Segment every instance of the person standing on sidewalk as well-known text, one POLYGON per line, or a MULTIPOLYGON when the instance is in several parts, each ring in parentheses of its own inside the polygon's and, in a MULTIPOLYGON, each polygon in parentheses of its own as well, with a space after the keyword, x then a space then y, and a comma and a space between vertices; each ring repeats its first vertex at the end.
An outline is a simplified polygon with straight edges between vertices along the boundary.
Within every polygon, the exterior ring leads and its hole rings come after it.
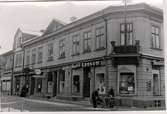
POLYGON ((107 100, 106 98, 106 102, 107 106, 109 106, 111 108, 115 107, 114 106, 114 101, 115 99, 114 98, 115 96, 113 88, 111 87, 109 91, 108 92, 108 96, 107 94, 108 98, 107 100))
POLYGON ((98 89, 92 92, 92 99, 93 107, 96 108, 97 106, 97 100, 99 96, 99 87, 98 89))

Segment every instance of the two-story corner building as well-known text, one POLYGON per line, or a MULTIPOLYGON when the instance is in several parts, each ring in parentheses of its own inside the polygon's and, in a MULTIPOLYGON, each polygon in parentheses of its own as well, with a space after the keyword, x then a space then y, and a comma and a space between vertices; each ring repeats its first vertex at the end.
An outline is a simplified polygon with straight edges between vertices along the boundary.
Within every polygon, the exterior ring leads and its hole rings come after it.
POLYGON ((25 52, 24 67, 35 70, 36 74, 29 75, 28 84, 30 95, 43 96, 47 96, 61 98, 77 99, 89 98, 93 90, 100 88, 100 94, 105 94, 112 87, 114 90, 116 96, 123 99, 125 98, 130 99, 141 100, 143 101, 147 99, 156 98, 160 99, 165 96, 164 62, 163 39, 163 15, 162 10, 156 8, 145 4, 138 4, 134 5, 128 5, 126 12, 126 22, 125 24, 124 11, 124 6, 112 6, 93 14, 78 20, 69 24, 64 24, 59 21, 52 21, 46 30, 51 32, 46 32, 40 36, 24 42, 23 45, 25 52))
POLYGON ((16 32, 14 38, 13 50, 14 56, 13 77, 13 87, 12 85, 13 94, 18 95, 20 94, 21 90, 21 89, 23 86, 24 84, 25 86, 25 80, 26 80, 24 75, 25 75, 23 71, 24 67, 23 68, 24 60, 24 54, 25 52, 23 47, 22 46, 23 42, 24 42, 31 39, 35 37, 37 37, 37 35, 40 35, 38 33, 34 32, 33 33, 29 31, 27 32, 28 31, 24 31, 19 28, 16 32))
POLYGON ((2 59, 1 58, 2 65, 1 69, 2 68, 1 72, 2 70, 1 74, 1 78, 2 90, 3 94, 11 94, 11 87, 12 75, 13 61, 13 51, 11 51, 13 50, 9 51, 1 55, 2 59))

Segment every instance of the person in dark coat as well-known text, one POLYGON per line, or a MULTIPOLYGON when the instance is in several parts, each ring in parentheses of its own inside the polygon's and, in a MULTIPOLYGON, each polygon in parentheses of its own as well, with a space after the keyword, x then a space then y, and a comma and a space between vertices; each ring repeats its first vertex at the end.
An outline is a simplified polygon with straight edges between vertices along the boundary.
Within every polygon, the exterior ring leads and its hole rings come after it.
POLYGON ((99 90, 99 87, 98 89, 92 92, 92 99, 93 107, 96 108, 97 106, 97 100, 99 96, 99 92, 98 94, 99 90))

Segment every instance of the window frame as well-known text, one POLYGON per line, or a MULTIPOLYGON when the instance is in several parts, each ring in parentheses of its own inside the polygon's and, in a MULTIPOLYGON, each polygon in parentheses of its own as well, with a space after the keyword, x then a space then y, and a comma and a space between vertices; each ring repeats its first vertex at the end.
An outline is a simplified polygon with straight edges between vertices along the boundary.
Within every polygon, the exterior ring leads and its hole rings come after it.
POLYGON ((61 39, 60 41, 59 39, 59 59, 64 58, 65 58, 65 39, 61 39))
POLYGON ((31 63, 32 65, 36 64, 36 48, 35 48, 33 49, 32 50, 31 59, 31 63))
POLYGON ((43 46, 39 46, 41 47, 38 47, 38 56, 37 63, 39 64, 43 62, 43 46))
POLYGON ((121 46, 128 45, 133 45, 134 43, 134 24, 131 22, 127 23, 126 24, 126 28, 127 36, 125 40, 125 23, 120 23, 120 44, 121 46), (124 44, 122 44, 122 35, 123 33, 124 40, 124 44), (124 28, 124 30, 122 30, 122 29, 122 24, 124 28), (128 30, 128 26, 129 24, 129 28, 128 30), (130 43, 129 40, 128 39, 130 39, 130 43), (131 29, 130 30, 130 28, 131 28, 131 29), (128 38, 128 36, 129 36, 129 37, 128 38))
POLYGON ((80 53, 80 34, 75 34, 74 36, 73 34, 72 41, 72 56, 79 55, 80 53))
POLYGON ((96 50, 102 50, 102 49, 105 49, 107 47, 105 46, 105 27, 103 26, 98 27, 95 29, 95 47, 96 47, 96 50), (97 30, 98 32, 101 32, 97 34, 97 30), (99 40, 100 37, 100 40, 99 40), (97 45, 97 44, 99 44, 97 45), (98 46, 99 45, 99 46, 98 46))
POLYGON ((160 34, 161 34, 161 30, 160 30, 160 27, 156 25, 153 24, 151 25, 151 47, 152 49, 161 49, 161 38, 160 38, 161 37, 160 34), (157 35, 159 39, 158 39, 158 46, 157 46, 157 35), (156 29, 158 29, 158 33, 156 33, 156 29), (152 28, 154 28, 154 33, 152 28), (153 36, 154 36, 154 39, 153 39, 153 36), (155 42, 153 43, 153 42, 155 42), (155 41, 154 40, 155 40, 155 41), (155 43, 155 44, 154 44, 155 43))
POLYGON ((53 61, 54 49, 54 44, 52 43, 50 43, 46 46, 48 46, 47 50, 48 48, 47 52, 48 58, 47 56, 47 61, 53 61))
POLYGON ((83 53, 88 53, 88 52, 91 52, 91 39, 92 39, 92 31, 90 30, 83 33, 83 53), (91 35, 89 36, 89 34, 91 35), (85 35, 86 35, 86 38, 85 35), (85 43, 85 42, 87 42, 85 43), (85 44, 86 44, 86 45, 85 44), (90 44, 90 45, 89 45, 90 44))

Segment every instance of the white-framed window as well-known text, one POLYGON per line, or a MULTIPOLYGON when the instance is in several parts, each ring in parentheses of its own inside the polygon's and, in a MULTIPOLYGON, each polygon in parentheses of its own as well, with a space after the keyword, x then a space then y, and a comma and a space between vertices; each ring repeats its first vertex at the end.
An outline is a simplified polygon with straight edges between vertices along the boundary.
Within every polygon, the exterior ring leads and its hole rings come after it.
POLYGON ((48 44, 48 61, 53 61, 53 43, 49 43, 51 44, 48 44))
POLYGON ((126 30, 125 27, 125 23, 121 23, 120 28, 120 44, 123 45, 133 45, 133 24, 131 23, 126 23, 126 30), (125 36, 125 32, 126 34, 126 39, 125 36))
POLYGON ((15 63, 15 67, 18 67, 22 65, 22 59, 23 61, 22 57, 22 53, 18 53, 17 55, 16 53, 15 63))
POLYGON ((73 44, 72 47, 72 55, 78 55, 80 52, 80 36, 81 35, 77 34, 73 36, 72 39, 73 44))
POLYGON ((64 58, 65 56, 65 39, 63 39, 59 41, 59 56, 60 58, 64 58))
POLYGON ((41 46, 42 47, 38 47, 38 64, 42 63, 43 59, 43 47, 41 46))
POLYGON ((30 63, 30 51, 29 49, 26 53, 26 65, 29 65, 30 63))
POLYGON ((32 50, 32 59, 31 57, 32 61, 32 64, 35 64, 36 62, 36 48, 35 48, 33 49, 32 50))
POLYGON ((90 52, 91 50, 91 42, 92 32, 90 31, 86 32, 84 32, 83 35, 83 48, 84 52, 90 52))
POLYGON ((16 48, 20 47, 21 45, 22 39, 21 34, 17 39, 16 44, 16 48))
POLYGON ((101 49, 105 48, 105 40, 104 35, 105 37, 105 30, 103 25, 102 27, 96 28, 95 32, 96 42, 96 49, 101 49))
POLYGON ((151 31, 152 35, 151 37, 152 39, 152 48, 158 48, 159 50, 160 46, 160 28, 156 26, 152 25, 151 31))

